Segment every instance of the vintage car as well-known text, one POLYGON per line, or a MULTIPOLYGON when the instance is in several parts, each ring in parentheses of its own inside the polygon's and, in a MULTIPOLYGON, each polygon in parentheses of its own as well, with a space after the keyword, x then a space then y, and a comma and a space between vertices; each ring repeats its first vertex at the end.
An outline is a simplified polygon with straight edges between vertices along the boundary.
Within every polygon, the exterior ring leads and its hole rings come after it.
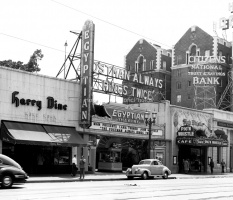
POLYGON ((25 171, 23 170, 19 164, 12 159, 7 156, 0 154, 0 184, 2 188, 9 188, 15 183, 25 183, 27 178, 29 178, 25 171))
POLYGON ((155 177, 161 177, 165 179, 167 179, 170 174, 171 176, 171 171, 165 166, 162 164, 160 160, 156 159, 144 159, 146 160, 141 160, 138 165, 133 165, 132 168, 128 168, 126 172, 126 175, 128 179, 132 179, 135 177, 141 177, 142 179, 146 179, 150 177, 152 178, 155 177))

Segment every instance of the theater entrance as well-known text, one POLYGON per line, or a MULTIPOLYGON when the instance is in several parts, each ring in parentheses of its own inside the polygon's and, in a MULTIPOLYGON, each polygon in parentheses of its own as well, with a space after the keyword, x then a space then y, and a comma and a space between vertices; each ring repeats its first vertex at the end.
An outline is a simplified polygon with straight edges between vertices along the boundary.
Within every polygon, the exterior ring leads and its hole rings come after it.
POLYGON ((179 152, 178 156, 179 166, 179 173, 184 173, 183 161, 186 160, 188 160, 190 168, 189 172, 198 173, 207 171, 207 165, 206 167, 207 161, 207 147, 202 147, 183 145, 179 145, 179 152))

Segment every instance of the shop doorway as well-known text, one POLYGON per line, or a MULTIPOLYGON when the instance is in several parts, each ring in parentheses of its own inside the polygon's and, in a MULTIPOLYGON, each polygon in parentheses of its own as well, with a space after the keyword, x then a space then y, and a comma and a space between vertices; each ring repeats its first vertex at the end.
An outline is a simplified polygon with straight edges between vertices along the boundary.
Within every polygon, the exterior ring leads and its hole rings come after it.
POLYGON ((179 173, 184 173, 183 162, 184 160, 188 160, 189 162, 190 169, 189 172, 195 173, 206 172, 207 168, 206 163, 207 163, 206 158, 206 152, 207 147, 186 146, 185 146, 179 146, 179 152, 178 156, 179 166, 179 173))

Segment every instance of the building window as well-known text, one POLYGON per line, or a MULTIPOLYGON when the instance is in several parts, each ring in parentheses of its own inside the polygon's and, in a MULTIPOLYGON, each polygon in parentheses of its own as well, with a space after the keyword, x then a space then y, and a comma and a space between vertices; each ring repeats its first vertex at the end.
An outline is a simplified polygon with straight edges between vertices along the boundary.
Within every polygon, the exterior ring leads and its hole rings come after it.
POLYGON ((181 82, 177 82, 177 83, 176 86, 177 84, 177 89, 181 89, 181 82))
POLYGON ((187 96, 188 101, 189 100, 191 100, 191 95, 189 93, 187 96))
POLYGON ((144 59, 142 55, 140 57, 139 55, 138 62, 138 72, 142 72, 144 67, 144 59))
POLYGON ((138 62, 136 60, 135 65, 135 71, 137 74, 138 70, 138 62))
POLYGON ((219 79, 219 87, 222 87, 222 79, 219 79))
POLYGON ((145 71, 146 69, 146 59, 144 59, 143 62, 142 71, 145 71))
POLYGON ((205 56, 208 56, 206 57, 210 56, 210 50, 206 50, 205 52, 205 56))
POLYGON ((177 103, 181 102, 181 95, 177 95, 177 103))
POLYGON ((219 56, 222 56, 223 55, 222 51, 219 51, 219 56))
POLYGON ((189 53, 186 53, 186 64, 189 64, 189 53))
POLYGON ((177 69, 177 76, 181 76, 181 70, 179 69, 177 69))
POLYGON ((189 79, 188 83, 188 87, 191 87, 191 81, 189 79))
POLYGON ((154 60, 151 60, 150 63, 150 70, 153 70, 154 68, 154 60))
POLYGON ((163 61, 163 65, 162 68, 165 69, 166 69, 166 61, 163 61))
POLYGON ((197 55, 196 52, 196 46, 194 44, 191 48, 190 56, 191 55, 192 56, 196 56, 197 55))
POLYGON ((182 56, 180 55, 179 55, 176 57, 177 61, 177 65, 179 65, 182 60, 182 56))
POLYGON ((226 59, 226 63, 229 64, 230 62, 230 58, 229 54, 227 54, 226 59))

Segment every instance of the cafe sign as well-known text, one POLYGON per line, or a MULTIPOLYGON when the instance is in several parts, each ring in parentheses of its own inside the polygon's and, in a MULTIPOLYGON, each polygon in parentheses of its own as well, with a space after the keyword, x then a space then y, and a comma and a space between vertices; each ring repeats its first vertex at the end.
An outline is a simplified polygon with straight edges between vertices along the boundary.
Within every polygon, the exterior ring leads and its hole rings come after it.
POLYGON ((176 139, 176 143, 179 145, 185 145, 202 146, 210 146, 214 147, 218 146, 227 147, 228 145, 228 141, 226 140, 217 139, 213 138, 191 138, 181 137, 177 137, 176 139))

